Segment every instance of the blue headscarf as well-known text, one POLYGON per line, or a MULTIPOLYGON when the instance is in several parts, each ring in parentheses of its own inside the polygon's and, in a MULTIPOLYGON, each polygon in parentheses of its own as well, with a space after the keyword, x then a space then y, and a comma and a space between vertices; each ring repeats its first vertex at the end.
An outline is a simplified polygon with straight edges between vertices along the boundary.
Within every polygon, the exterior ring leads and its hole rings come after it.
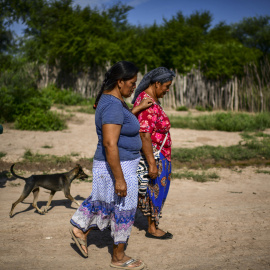
POLYGON ((157 68, 152 70, 146 74, 145 75, 142 80, 138 86, 135 91, 134 97, 132 101, 132 105, 135 102, 139 94, 149 87, 149 85, 153 83, 159 81, 157 82, 163 83, 168 81, 172 81, 175 76, 175 73, 165 67, 159 67, 157 68))

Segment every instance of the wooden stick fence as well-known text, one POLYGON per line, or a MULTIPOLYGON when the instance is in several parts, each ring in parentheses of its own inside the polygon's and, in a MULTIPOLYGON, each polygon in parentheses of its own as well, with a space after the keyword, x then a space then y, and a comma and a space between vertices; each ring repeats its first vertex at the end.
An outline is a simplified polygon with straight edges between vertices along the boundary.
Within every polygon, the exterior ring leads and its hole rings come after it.
MULTIPOLYGON (((213 80, 207 80, 203 75, 199 69, 193 69, 187 74, 181 74, 175 69, 176 76, 173 81, 169 92, 162 100, 162 105, 166 108, 171 108, 175 109, 182 106, 189 108, 195 108, 199 106, 206 108, 212 108, 216 110, 245 111, 256 112, 270 111, 270 65, 268 60, 265 59, 260 62, 259 69, 253 63, 244 67, 244 73, 241 78, 233 77, 225 82, 223 79, 213 80)), ((95 97, 100 88, 102 82, 104 78, 104 70, 99 67, 90 70, 86 73, 80 73, 76 75, 63 74, 60 70, 46 66, 40 66, 41 79, 39 82, 39 88, 46 87, 49 83, 54 83, 61 88, 72 88, 73 90, 82 94, 86 97, 95 97)), ((143 76, 140 72, 138 75, 137 86, 143 76)), ((131 102, 132 97, 126 101, 131 102)), ((145 66, 145 72, 147 72, 147 66, 145 66)))

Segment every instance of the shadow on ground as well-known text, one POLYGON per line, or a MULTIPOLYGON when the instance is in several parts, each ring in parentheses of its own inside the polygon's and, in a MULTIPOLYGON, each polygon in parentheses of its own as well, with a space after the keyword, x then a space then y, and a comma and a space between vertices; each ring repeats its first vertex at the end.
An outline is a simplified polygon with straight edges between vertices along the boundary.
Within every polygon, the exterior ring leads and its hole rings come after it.
MULTIPOLYGON (((76 210, 78 208, 72 206, 72 202, 71 201, 67 199, 62 199, 64 200, 52 200, 50 207, 48 210, 48 214, 47 212, 46 215, 49 215, 49 212, 55 207, 59 206, 63 206, 63 205, 67 208, 76 210)), ((12 218, 19 214, 35 209, 32 205, 32 203, 22 201, 21 203, 30 205, 28 207, 28 208, 18 212, 16 212, 16 207, 14 210, 13 214, 11 218, 12 218)), ((45 207, 47 203, 47 201, 38 201, 37 203, 38 209, 39 207, 42 211, 42 207, 45 207)), ((77 197, 73 197, 77 200, 85 200, 85 198, 84 198, 79 195, 75 196, 77 197)), ((36 210, 34 212, 39 215, 43 215, 36 210)), ((50 192, 45 191, 49 194, 50 192)), ((49 199, 49 196, 48 197, 49 199)))

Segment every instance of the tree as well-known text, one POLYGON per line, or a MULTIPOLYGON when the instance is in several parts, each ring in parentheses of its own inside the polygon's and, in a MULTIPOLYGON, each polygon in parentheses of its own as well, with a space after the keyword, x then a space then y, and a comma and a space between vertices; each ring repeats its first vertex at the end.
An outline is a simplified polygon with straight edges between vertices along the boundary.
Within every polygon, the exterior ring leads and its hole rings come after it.
POLYGON ((134 8, 130 6, 125 4, 122 4, 119 0, 116 4, 106 10, 105 12, 113 23, 113 25, 118 31, 122 31, 127 30, 127 29, 129 26, 127 19, 127 13, 134 8))
POLYGON ((264 54, 269 54, 270 52, 270 16, 265 15, 267 16, 259 16, 255 17, 245 18, 241 21, 240 22, 233 25, 233 31, 232 33, 233 37, 237 38, 241 43, 248 47, 253 48, 257 48, 261 50, 264 54))
POLYGON ((36 1, 28 0, 1 0, 0 4, 1 16, 2 17, 3 16, 6 25, 10 25, 14 22, 19 22, 21 19, 22 23, 24 23, 28 20, 31 15, 32 14, 39 11, 42 7, 47 4, 47 0, 34 0, 36 1))
POLYGON ((228 25, 224 22, 220 22, 211 29, 209 30, 208 35, 208 39, 215 42, 223 44, 228 42, 229 41, 237 40, 232 36, 232 26, 228 25))
POLYGON ((164 63, 165 65, 170 67, 177 68, 179 72, 185 73, 191 70, 194 66, 197 67, 199 63, 202 47, 207 37, 207 31, 212 21, 212 17, 209 12, 196 12, 192 14, 188 17, 183 16, 182 12, 178 12, 171 20, 164 20, 164 30, 162 39, 164 42, 163 50, 161 53, 161 58, 166 59, 164 63))
POLYGON ((12 46, 13 42, 13 36, 11 31, 6 29, 2 18, 0 18, 0 61, 1 63, 0 72, 6 69, 10 66, 11 62, 11 55, 7 54, 9 53, 9 48, 12 46))

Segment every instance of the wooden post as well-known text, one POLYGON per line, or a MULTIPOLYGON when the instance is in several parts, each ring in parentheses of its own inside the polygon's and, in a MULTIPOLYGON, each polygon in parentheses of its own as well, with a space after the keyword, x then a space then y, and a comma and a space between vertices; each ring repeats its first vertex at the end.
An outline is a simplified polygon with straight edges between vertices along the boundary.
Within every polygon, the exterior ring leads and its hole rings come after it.
POLYGON ((264 110, 264 103, 262 89, 261 85, 261 81, 259 75, 257 71, 257 68, 255 64, 254 63, 254 67, 256 75, 258 82, 259 91, 260 99, 261 103, 260 101, 261 112, 265 111, 264 110))
POLYGON ((185 102, 188 107, 187 95, 186 92, 187 92, 186 89, 187 84, 186 81, 187 80, 186 75, 184 75, 183 80, 183 92, 185 95, 185 102))
POLYGON ((235 97, 235 106, 234 107, 235 111, 239 112, 238 111, 238 83, 236 75, 234 79, 234 83, 235 97))
MULTIPOLYGON (((232 112, 234 108, 234 93, 235 95, 234 83, 235 82, 231 81, 231 87, 229 87, 233 89, 232 90, 230 102, 230 108, 232 112)), ((231 93, 231 90, 230 91, 231 93)))
POLYGON ((178 81, 180 93, 180 105, 183 106, 184 106, 184 97, 183 93, 184 85, 184 80, 182 76, 180 78, 180 75, 178 75, 178 81))

